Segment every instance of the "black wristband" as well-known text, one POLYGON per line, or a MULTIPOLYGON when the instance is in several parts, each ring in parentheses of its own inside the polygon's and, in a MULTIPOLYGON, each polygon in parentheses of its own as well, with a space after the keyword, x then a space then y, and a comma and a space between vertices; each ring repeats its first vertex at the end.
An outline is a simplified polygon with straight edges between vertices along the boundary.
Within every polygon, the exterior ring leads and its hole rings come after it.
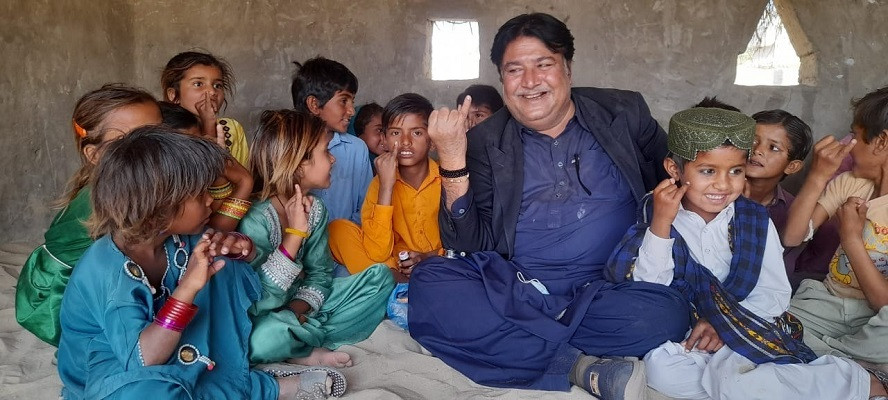
POLYGON ((458 178, 466 176, 469 174, 469 170, 465 167, 461 169, 457 170, 447 170, 439 166, 439 174, 444 178, 458 178))

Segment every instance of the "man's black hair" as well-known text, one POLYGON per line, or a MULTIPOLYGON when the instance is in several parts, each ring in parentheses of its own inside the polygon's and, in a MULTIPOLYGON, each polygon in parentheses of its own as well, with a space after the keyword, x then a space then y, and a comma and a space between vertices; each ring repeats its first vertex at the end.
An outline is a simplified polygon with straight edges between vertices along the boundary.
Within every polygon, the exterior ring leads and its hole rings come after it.
POLYGON ((501 71, 503 58, 506 48, 509 44, 520 37, 531 37, 539 39, 550 51, 561 54, 569 65, 574 55, 574 38, 565 24, 553 16, 545 13, 532 13, 517 16, 511 19, 501 26, 495 36, 489 57, 497 69, 501 71))

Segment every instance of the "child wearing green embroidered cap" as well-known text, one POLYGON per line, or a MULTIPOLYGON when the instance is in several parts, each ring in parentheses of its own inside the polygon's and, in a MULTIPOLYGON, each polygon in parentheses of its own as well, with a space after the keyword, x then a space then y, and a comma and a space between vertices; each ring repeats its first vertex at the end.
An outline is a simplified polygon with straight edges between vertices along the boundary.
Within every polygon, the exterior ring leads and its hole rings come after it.
POLYGON ((864 399, 874 395, 884 395, 884 388, 864 369, 850 360, 831 356, 817 357, 801 340, 801 323, 787 312, 791 290, 784 268, 779 237, 763 206, 742 196, 747 158, 755 138, 755 120, 741 113, 717 108, 693 108, 675 114, 672 118, 667 142, 670 153, 663 163, 671 178, 663 181, 642 200, 642 220, 630 229, 608 262, 607 277, 614 282, 629 280, 657 283, 677 288, 692 305, 697 321, 682 343, 667 342, 649 352, 644 359, 648 385, 671 398, 761 398, 764 392, 771 398, 864 399))
POLYGON ((93 214, 87 224, 96 241, 81 258, 70 279, 62 303, 58 369, 64 386, 62 397, 70 399, 118 397, 143 398, 150 396, 162 398, 320 398, 344 392, 344 378, 336 370, 320 368, 309 368, 272 373, 249 369, 246 352, 250 323, 246 310, 259 298, 258 277, 240 261, 254 258, 252 240, 239 233, 227 234, 204 229, 211 212, 208 187, 222 172, 225 159, 224 149, 205 139, 186 135, 164 126, 143 127, 108 145, 91 181, 93 214))

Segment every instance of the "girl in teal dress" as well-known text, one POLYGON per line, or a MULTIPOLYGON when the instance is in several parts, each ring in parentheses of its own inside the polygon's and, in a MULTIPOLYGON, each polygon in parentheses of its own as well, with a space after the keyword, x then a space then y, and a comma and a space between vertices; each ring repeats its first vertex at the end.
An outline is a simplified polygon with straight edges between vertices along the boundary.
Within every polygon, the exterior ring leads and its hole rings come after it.
POLYGON ((376 265, 358 274, 343 278, 332 278, 333 262, 328 248, 327 215, 323 202, 308 193, 330 186, 330 171, 335 160, 328 150, 324 122, 316 117, 290 110, 264 111, 261 117, 260 128, 253 142, 250 162, 259 196, 239 226, 239 230, 254 240, 256 257, 251 263, 260 277, 262 292, 261 299, 248 310, 253 320, 253 332, 250 339, 250 359, 254 362, 286 362, 294 364, 346 367, 352 364, 349 354, 329 350, 366 339, 374 330, 384 316, 387 298, 394 285, 391 275, 384 264, 376 265))
POLYGON ((91 234, 99 238, 83 255, 73 272, 62 301, 61 334, 58 355, 58 372, 64 385, 62 397, 67 399, 140 398, 185 398, 320 399, 345 392, 343 376, 330 368, 310 368, 281 371, 279 376, 251 368, 246 355, 251 325, 247 310, 262 292, 257 275, 241 261, 254 258, 252 242, 244 235, 203 231, 212 211, 208 188, 223 170, 225 150, 208 140, 182 134, 162 126, 149 126, 138 129, 107 146, 92 179, 93 214, 87 224, 91 234))
POLYGON ((93 241, 83 224, 91 215, 89 180, 106 144, 139 126, 161 123, 161 114, 156 101, 150 94, 142 90, 117 84, 109 84, 85 94, 77 102, 73 114, 72 123, 76 147, 81 157, 81 167, 72 178, 68 192, 59 204, 62 209, 53 220, 45 235, 45 243, 33 251, 22 268, 16 288, 16 318, 19 324, 47 343, 58 346, 60 332, 59 313, 63 293, 73 267, 93 241))

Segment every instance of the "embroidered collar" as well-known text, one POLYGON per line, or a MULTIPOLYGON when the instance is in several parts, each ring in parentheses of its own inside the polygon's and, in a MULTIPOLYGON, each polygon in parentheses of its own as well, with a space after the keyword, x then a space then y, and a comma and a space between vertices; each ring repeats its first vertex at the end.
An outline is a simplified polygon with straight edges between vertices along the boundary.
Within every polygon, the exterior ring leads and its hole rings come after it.
MULTIPOLYGON (((159 291, 155 287, 151 285, 141 266, 126 255, 125 260, 123 265, 124 271, 128 277, 144 284, 155 298, 170 295, 170 289, 166 287, 165 282, 167 274, 170 268, 170 257, 169 250, 166 243, 164 243, 164 248, 167 264, 160 282, 161 287, 159 291)), ((177 280, 181 280, 186 270, 189 257, 188 252, 185 248, 185 243, 181 241, 178 235, 173 235, 172 239, 176 249, 172 258, 173 263, 180 273, 177 280)))

